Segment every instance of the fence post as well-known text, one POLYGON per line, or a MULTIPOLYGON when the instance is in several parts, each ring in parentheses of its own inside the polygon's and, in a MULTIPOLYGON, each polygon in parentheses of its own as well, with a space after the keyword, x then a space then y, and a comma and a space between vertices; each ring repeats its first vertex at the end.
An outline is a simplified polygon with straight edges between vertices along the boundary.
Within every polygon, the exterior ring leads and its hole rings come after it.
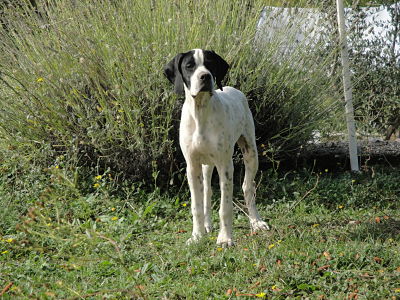
POLYGON ((344 12, 343 0, 337 0, 337 14, 339 34, 340 41, 341 55, 342 67, 343 81, 345 104, 345 113, 347 125, 348 133, 349 144, 349 148, 351 171, 355 172, 359 172, 359 167, 357 151, 356 128, 355 130, 354 110, 352 100, 352 89, 350 75, 349 58, 347 42, 345 25, 344 12))

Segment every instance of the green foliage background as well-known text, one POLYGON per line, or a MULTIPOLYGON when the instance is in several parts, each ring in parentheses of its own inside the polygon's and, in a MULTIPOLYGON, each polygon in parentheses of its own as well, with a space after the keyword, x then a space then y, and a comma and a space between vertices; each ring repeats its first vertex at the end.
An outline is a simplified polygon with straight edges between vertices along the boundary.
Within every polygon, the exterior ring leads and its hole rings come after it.
POLYGON ((35 160, 45 166, 54 165, 60 156, 82 168, 110 169, 115 173, 137 180, 151 180, 162 178, 161 182, 167 182, 182 168, 182 158, 177 150, 177 132, 181 101, 173 93, 172 88, 162 74, 163 67, 176 53, 195 48, 213 49, 228 61, 231 67, 226 83, 240 89, 247 94, 256 119, 259 144, 265 145, 264 156, 273 161, 296 150, 309 139, 312 131, 323 121, 335 102, 335 90, 326 73, 331 60, 331 55, 319 56, 314 54, 304 45, 287 59, 278 60, 281 43, 255 44, 256 26, 264 1, 196 1, 182 0, 138 1, 124 0, 116 2, 104 0, 94 3, 64 0, 39 3, 34 10, 30 5, 4 7, 5 24, 0 31, 0 54, 2 107, 0 111, 1 137, 7 147, 22 153, 36 151, 35 160))
POLYGON ((391 1, 383 1, 388 15, 392 21, 375 19, 367 23, 365 18, 366 10, 355 10, 353 14, 347 19, 350 24, 349 36, 352 42, 350 50, 350 55, 352 62, 352 69, 354 73, 354 95, 356 115, 360 129, 365 132, 378 132, 389 138, 391 134, 400 128, 400 55, 399 51, 400 39, 400 3, 393 5, 391 1), (374 38, 366 39, 364 33, 367 31, 374 32, 374 38), (378 34, 379 30, 385 34, 378 34), (371 29, 371 23, 375 25, 371 29))

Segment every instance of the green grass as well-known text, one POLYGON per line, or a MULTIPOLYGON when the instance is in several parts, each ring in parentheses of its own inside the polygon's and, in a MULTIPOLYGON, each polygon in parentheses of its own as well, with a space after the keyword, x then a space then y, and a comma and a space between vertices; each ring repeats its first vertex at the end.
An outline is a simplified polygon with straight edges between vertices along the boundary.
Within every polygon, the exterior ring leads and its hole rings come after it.
MULTIPOLYGON (((343 299, 357 295, 358 299, 387 299, 400 296, 400 254, 399 173, 389 170, 380 170, 354 177, 346 173, 342 174, 299 172, 265 174, 258 190, 258 201, 261 214, 271 224, 271 230, 254 235, 250 234, 246 216, 237 210, 234 221, 235 247, 223 249, 215 245, 217 232, 208 235, 198 244, 189 247, 184 244, 190 234, 191 224, 189 198, 185 188, 170 197, 158 190, 150 192, 137 185, 121 187, 124 192, 113 193, 113 179, 106 174, 91 180, 91 192, 83 193, 76 189, 71 178, 62 168, 54 168, 46 172, 47 184, 42 180, 25 193, 10 189, 10 184, 3 179, 0 186, 0 206, 4 208, 0 214, 0 290, 12 282, 12 286, 3 295, 3 299, 28 298, 63 298, 74 299, 125 298, 140 297, 146 299, 242 299, 262 297, 269 299, 300 298, 321 299, 343 299)), ((216 226, 218 203, 215 198, 213 218, 216 226)), ((241 198, 241 193, 235 190, 235 198, 241 198)))

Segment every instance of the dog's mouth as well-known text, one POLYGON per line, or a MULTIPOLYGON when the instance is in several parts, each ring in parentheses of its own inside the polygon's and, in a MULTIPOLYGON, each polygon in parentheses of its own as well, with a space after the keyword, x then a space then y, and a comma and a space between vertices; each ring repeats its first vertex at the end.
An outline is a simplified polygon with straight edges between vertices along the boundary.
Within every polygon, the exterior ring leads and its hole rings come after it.
POLYGON ((208 82, 204 83, 202 83, 198 88, 200 89, 195 89, 195 92, 197 92, 197 94, 192 94, 191 96, 194 98, 198 97, 200 95, 209 95, 211 98, 213 90, 213 86, 211 81, 208 82))
POLYGON ((211 97, 213 96, 213 92, 211 91, 200 91, 195 95, 191 94, 191 97, 194 99, 196 99, 198 96, 207 94, 211 97))

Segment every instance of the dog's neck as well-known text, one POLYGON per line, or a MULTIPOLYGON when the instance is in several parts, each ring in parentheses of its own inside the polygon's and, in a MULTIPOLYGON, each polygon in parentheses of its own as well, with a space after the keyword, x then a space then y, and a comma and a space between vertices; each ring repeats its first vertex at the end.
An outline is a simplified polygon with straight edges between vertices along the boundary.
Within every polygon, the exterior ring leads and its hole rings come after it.
POLYGON ((196 130, 201 134, 207 123, 212 103, 211 103, 214 92, 201 92, 194 98, 190 93, 186 93, 185 103, 186 103, 190 114, 193 119, 195 123, 196 130))

